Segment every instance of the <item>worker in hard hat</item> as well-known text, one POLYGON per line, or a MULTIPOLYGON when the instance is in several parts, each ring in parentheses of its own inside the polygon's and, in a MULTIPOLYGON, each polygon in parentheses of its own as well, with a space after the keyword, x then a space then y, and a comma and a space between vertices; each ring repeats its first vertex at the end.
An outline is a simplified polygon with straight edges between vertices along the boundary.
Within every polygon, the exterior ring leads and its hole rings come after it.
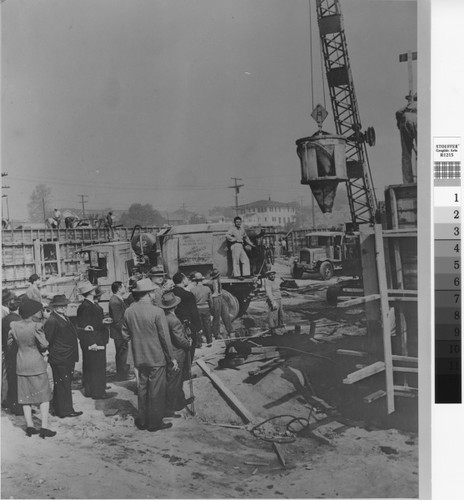
POLYGON ((412 98, 408 99, 408 104, 403 108, 397 111, 396 114, 397 126, 400 132, 402 153, 402 165, 403 183, 412 183, 416 182, 416 176, 414 173, 412 157, 412 153, 414 152, 417 161, 417 94, 412 98))

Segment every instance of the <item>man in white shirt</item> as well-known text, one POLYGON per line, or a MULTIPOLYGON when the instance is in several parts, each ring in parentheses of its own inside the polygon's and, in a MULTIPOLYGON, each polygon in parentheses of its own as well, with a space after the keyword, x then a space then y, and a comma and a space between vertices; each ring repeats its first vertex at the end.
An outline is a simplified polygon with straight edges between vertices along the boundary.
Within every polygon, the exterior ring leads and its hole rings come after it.
POLYGON ((250 276, 250 262, 244 247, 245 243, 251 247, 255 246, 247 236, 245 230, 242 226, 242 221, 241 217, 237 216, 234 219, 234 225, 226 234, 226 238, 230 245, 232 257, 233 271, 233 277, 245 277, 250 276))

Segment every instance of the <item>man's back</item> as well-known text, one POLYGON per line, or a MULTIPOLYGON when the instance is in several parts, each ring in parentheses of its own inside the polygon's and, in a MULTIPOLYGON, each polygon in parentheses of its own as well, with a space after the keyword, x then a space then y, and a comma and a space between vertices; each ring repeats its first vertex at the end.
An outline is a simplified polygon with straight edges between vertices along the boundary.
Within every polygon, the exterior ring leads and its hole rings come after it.
POLYGON ((160 367, 166 365, 166 353, 169 359, 172 357, 172 350, 167 322, 163 310, 155 306, 149 302, 144 302, 140 301, 133 304, 126 310, 124 318, 123 329, 123 336, 127 336, 132 338, 132 347, 135 367, 160 367))

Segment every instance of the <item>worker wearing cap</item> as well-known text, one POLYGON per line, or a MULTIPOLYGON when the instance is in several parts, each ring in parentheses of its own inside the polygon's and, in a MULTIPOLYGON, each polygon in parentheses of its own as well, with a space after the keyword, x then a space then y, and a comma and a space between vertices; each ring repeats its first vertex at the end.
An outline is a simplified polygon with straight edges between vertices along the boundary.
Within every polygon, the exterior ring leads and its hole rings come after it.
POLYGON ((162 309, 152 304, 152 297, 155 287, 150 278, 144 278, 138 281, 132 292, 134 296, 135 301, 125 312, 122 330, 122 335, 127 341, 131 340, 134 363, 138 370, 139 375, 138 394, 138 415, 135 421, 136 427, 141 430, 155 431, 169 428, 173 424, 162 422, 165 415, 166 391, 166 371, 168 366, 174 371, 178 371, 178 363, 174 357, 166 318, 162 309))
POLYGON ((212 293, 211 294, 212 308, 211 312, 213 317, 212 329, 214 337, 217 339, 221 336, 220 320, 222 320, 226 329, 227 335, 230 339, 233 329, 232 322, 226 305, 221 294, 222 294, 222 287, 219 270, 214 268, 210 276, 211 280, 212 293))
POLYGON ((251 247, 255 246, 250 240, 246 234, 245 230, 242 226, 242 221, 241 217, 237 216, 234 219, 234 226, 230 228, 226 235, 226 239, 229 243, 232 257, 233 275, 235 277, 242 277, 250 276, 250 264, 248 256, 244 248, 245 243, 251 247))
POLYGON ((412 155, 413 150, 417 157, 417 95, 413 98, 409 98, 408 104, 403 108, 397 111, 396 114, 397 126, 400 132, 402 155, 402 165, 403 183, 415 183, 415 177, 413 168, 412 155))
POLYGON ((276 281, 276 271, 271 269, 266 274, 265 284, 264 286, 267 299, 269 327, 272 333, 276 333, 276 330, 280 329, 283 325, 282 294, 280 288, 280 279, 276 281))
POLYGON ((210 288, 203 284, 204 278, 200 272, 196 272, 193 278, 195 285, 191 290, 191 292, 194 296, 200 317, 203 331, 205 335, 208 347, 212 345, 212 330, 211 321, 212 301, 210 288))
POLYGON ((73 404, 71 387, 75 364, 78 360, 78 337, 77 330, 66 314, 69 301, 65 295, 55 295, 50 302, 49 307, 53 310, 44 325, 45 335, 49 344, 49 360, 53 374, 54 387, 53 394, 53 404, 55 415, 61 418, 76 417, 82 415, 83 411, 75 411, 73 404))
POLYGON ((175 314, 176 308, 182 300, 171 292, 168 292, 163 295, 162 304, 161 306, 165 313, 172 345, 173 356, 177 361, 179 369, 175 371, 171 367, 167 366, 167 380, 165 417, 175 417, 180 416, 174 413, 181 410, 193 402, 193 396, 187 399, 185 397, 182 386, 184 365, 187 360, 187 355, 191 345, 192 339, 188 338, 181 322, 175 314))
POLYGON ((154 267, 149 270, 148 276, 151 280, 155 288, 152 294, 152 301, 154 305, 160 307, 162 303, 162 299, 163 291, 162 286, 165 279, 166 274, 164 271, 163 267, 160 265, 154 267))
POLYGON ((106 394, 106 346, 109 340, 109 334, 107 326, 112 323, 111 318, 104 318, 104 314, 102 308, 98 305, 97 290, 97 286, 91 284, 88 280, 78 283, 78 290, 84 299, 78 308, 76 317, 78 329, 78 334, 82 351, 82 371, 84 396, 96 399, 106 399, 110 396, 106 394))

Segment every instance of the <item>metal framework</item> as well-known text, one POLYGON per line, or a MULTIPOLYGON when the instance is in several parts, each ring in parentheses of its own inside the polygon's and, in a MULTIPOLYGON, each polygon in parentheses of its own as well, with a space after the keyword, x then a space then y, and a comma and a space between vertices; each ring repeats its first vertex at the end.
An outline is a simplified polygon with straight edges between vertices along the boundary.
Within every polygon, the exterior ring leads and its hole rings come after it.
POLYGON ((377 209, 377 203, 367 153, 365 141, 366 136, 361 131, 361 124, 349 59, 340 5, 338 0, 316 0, 317 14, 323 57, 337 135, 343 135, 347 139, 346 148, 347 172, 348 176, 347 187, 351 215, 353 224, 374 223, 377 209))

